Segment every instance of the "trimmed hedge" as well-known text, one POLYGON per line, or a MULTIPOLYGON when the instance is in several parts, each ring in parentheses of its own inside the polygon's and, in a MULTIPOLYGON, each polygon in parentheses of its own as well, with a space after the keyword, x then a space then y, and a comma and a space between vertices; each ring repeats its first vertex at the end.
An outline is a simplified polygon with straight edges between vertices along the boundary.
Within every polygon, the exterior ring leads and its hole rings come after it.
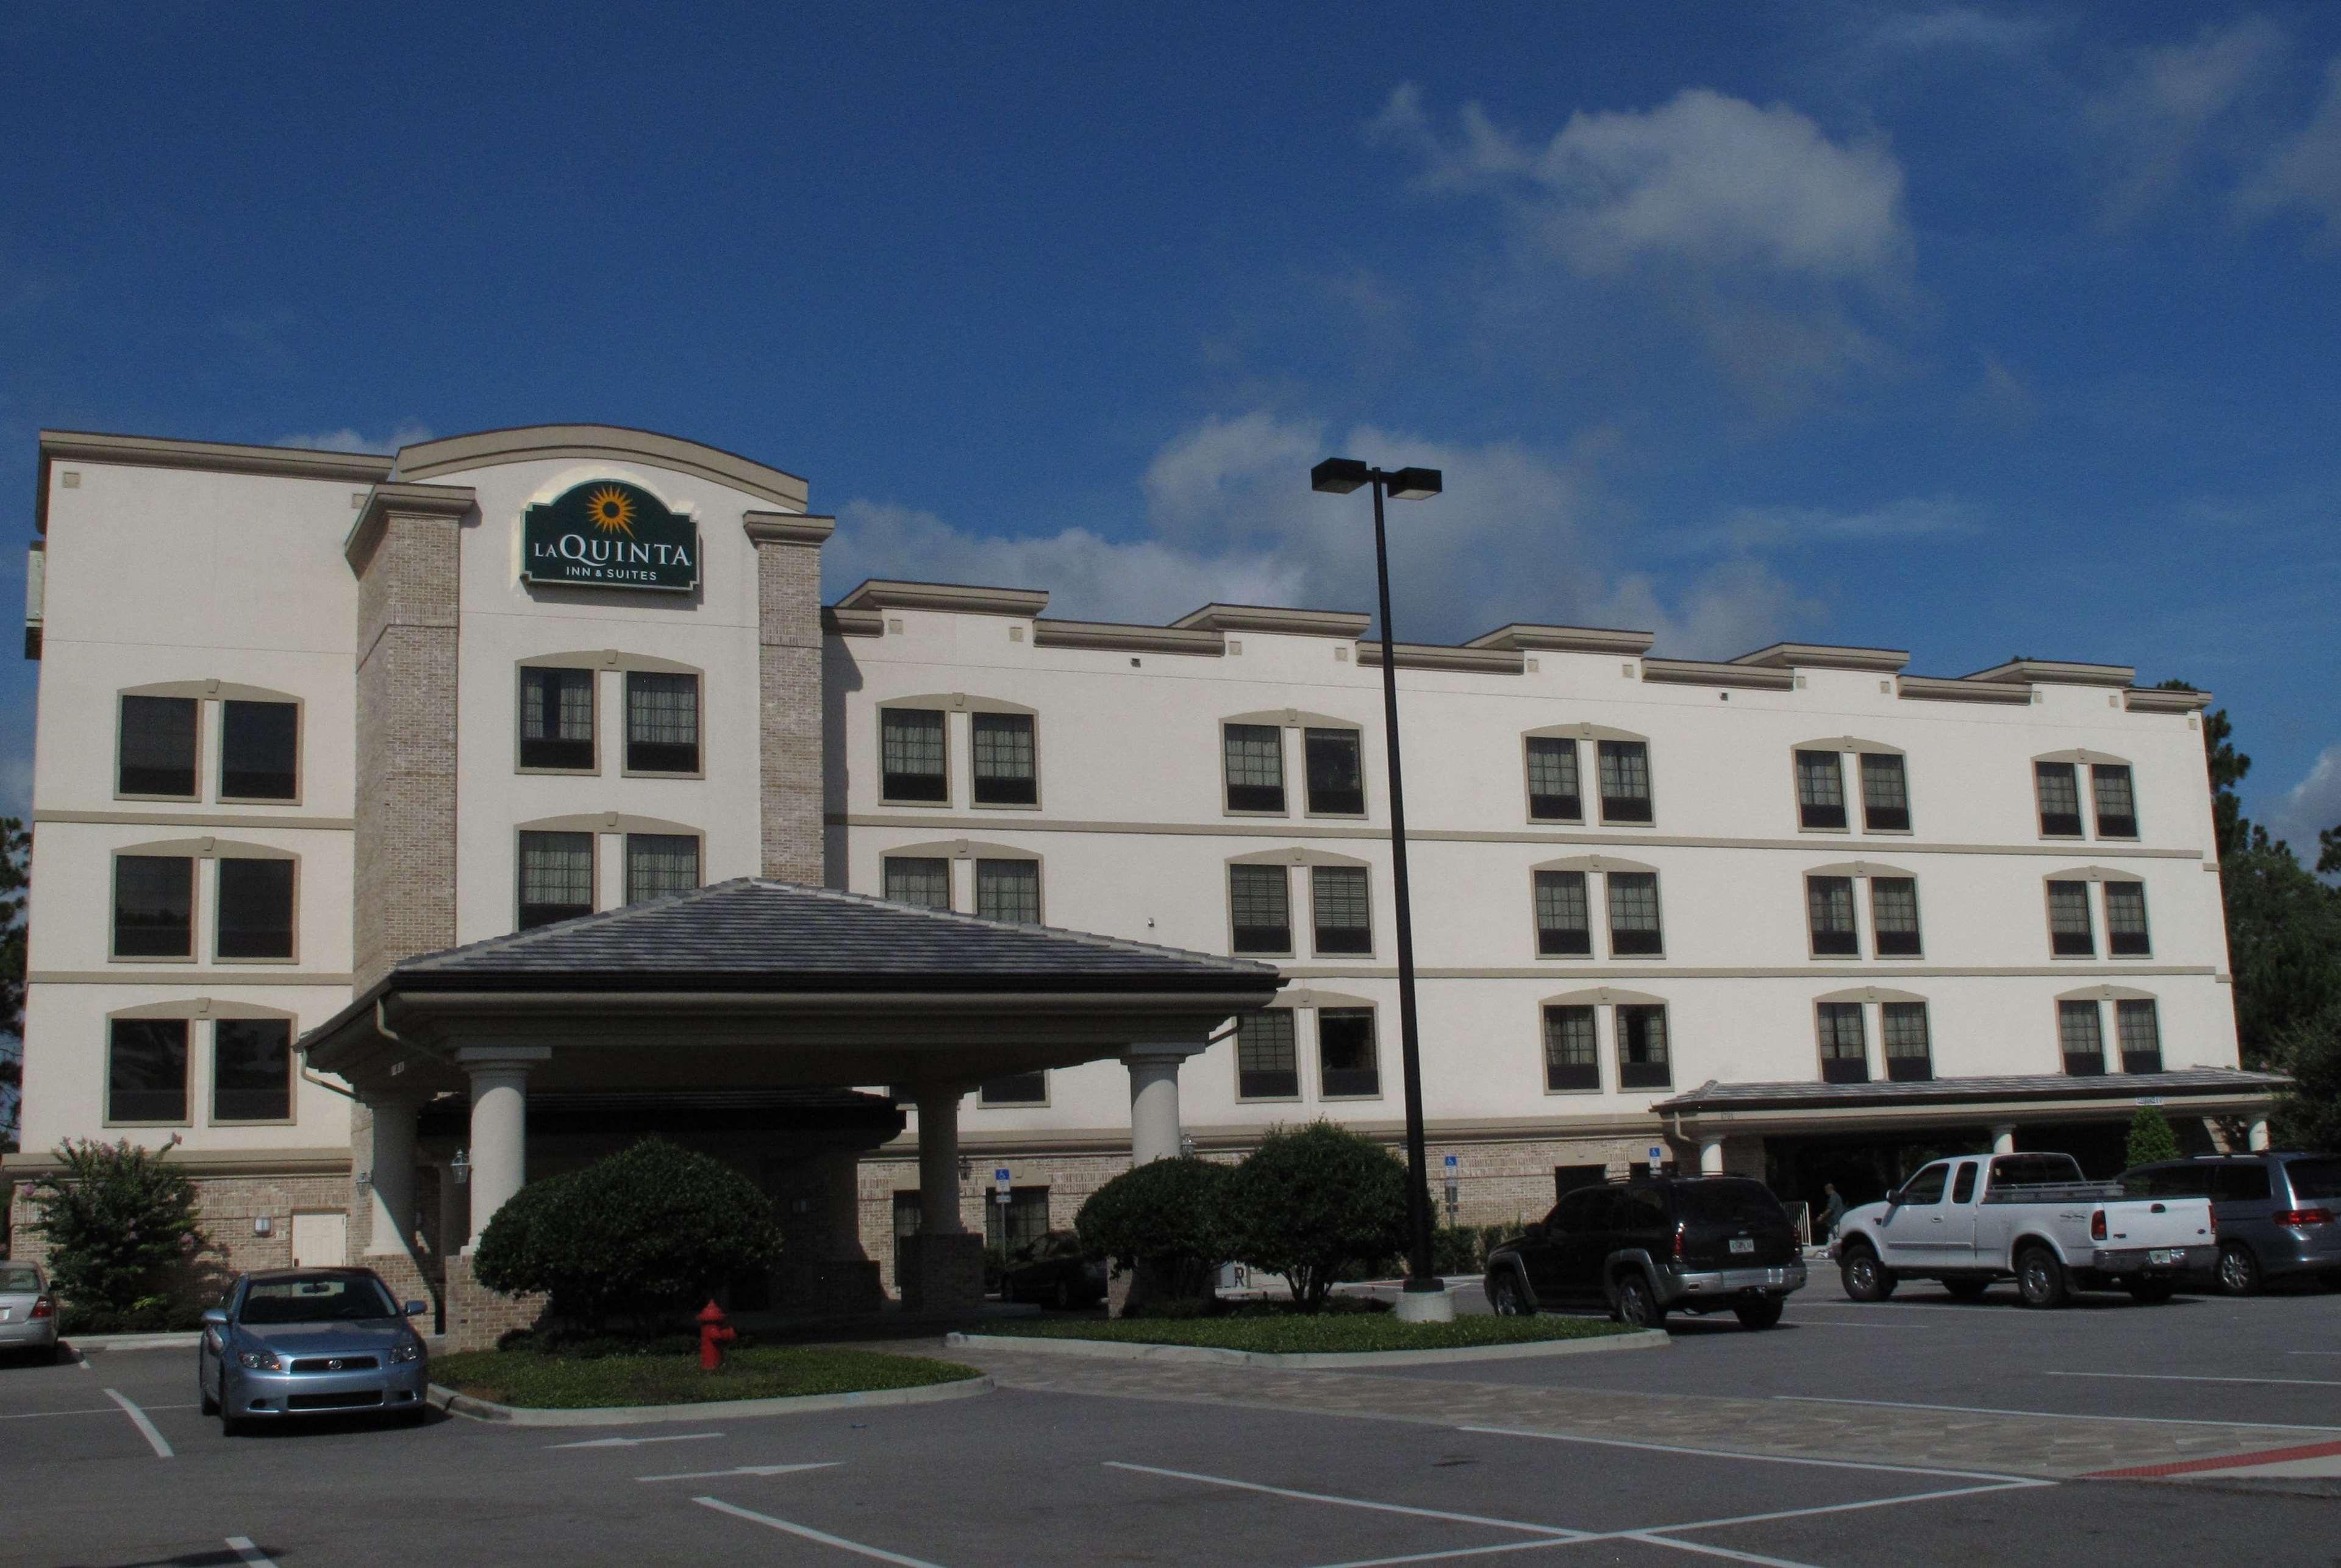
POLYGON ((1281 1314, 1186 1319, 1149 1318, 1084 1322, 1013 1318, 983 1325, 986 1335, 1099 1340, 1129 1343, 1208 1346, 1258 1353, 1326 1353, 1414 1350, 1601 1337, 1632 1331, 1603 1319, 1542 1315, 1522 1317, 1468 1316, 1443 1323, 1406 1324, 1389 1313, 1281 1314))
POLYGON ((1234 1256, 1257 1268, 1284 1275, 1303 1312, 1318 1312, 1344 1270, 1358 1265, 1375 1266, 1406 1246, 1407 1166, 1378 1142, 1322 1119, 1300 1128, 1272 1130, 1235 1172, 1232 1220, 1234 1256))
POLYGON ((847 1348, 748 1348, 729 1355, 721 1372, 705 1373, 692 1354, 573 1355, 513 1351, 475 1352, 441 1356, 430 1363, 431 1381, 493 1403, 531 1409, 600 1408, 852 1393, 958 1382, 981 1375, 978 1369, 941 1360, 847 1348))
POLYGON ((1211 1269, 1231 1253, 1232 1234, 1229 1226, 1234 1174, 1228 1166, 1192 1157, 1157 1160, 1139 1166, 1105 1184, 1082 1206, 1074 1224, 1089 1255, 1109 1258, 1117 1271, 1136 1270, 1148 1295, 1177 1298, 1210 1295, 1211 1269))

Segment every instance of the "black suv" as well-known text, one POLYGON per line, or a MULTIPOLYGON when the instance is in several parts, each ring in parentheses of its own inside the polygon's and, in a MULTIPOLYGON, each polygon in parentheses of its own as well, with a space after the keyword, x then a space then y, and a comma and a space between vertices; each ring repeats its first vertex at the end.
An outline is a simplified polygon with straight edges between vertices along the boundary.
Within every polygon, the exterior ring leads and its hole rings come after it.
POLYGON ((2219 1248, 2217 1281, 2224 1293, 2236 1295, 2256 1295, 2268 1280, 2287 1276, 2320 1277, 2329 1285, 2341 1284, 2341 1156, 2271 1152, 2157 1163, 2130 1169, 2118 1178, 2126 1192, 2134 1196, 2208 1196, 2213 1202, 2219 1248))
POLYGON ((1660 1176, 1579 1188, 1565 1195, 1546 1219, 1489 1254, 1485 1283, 1489 1303, 1499 1315, 1524 1315, 1539 1310, 1599 1307, 1636 1328, 1659 1327, 1670 1310, 1699 1315, 1730 1309, 1748 1328, 1769 1328, 1780 1319, 1786 1297, 1807 1284, 1807 1272, 1790 1220, 1774 1196, 1757 1180, 1730 1176, 1660 1176))

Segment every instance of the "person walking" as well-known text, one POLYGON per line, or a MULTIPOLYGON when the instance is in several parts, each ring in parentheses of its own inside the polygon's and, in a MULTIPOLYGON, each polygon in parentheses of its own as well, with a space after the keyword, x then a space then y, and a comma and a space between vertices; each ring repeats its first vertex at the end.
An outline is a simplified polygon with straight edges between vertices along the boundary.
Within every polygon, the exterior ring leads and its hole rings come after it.
POLYGON ((1825 1183, 1824 1191, 1828 1198, 1822 1211, 1820 1231, 1816 1239, 1818 1244, 1826 1245, 1832 1240, 1847 1207, 1843 1198, 1833 1183, 1825 1183))

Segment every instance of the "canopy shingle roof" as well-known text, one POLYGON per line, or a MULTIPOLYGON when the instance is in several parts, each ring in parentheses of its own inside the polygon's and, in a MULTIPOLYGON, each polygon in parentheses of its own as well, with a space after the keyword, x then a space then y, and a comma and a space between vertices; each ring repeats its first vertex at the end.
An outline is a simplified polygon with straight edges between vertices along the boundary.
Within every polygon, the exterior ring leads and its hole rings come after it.
POLYGON ((2258 1092, 2273 1094, 2292 1081, 2280 1075, 2234 1069, 2195 1068, 2150 1074, 2113 1074, 2082 1077, 2052 1074, 1832 1084, 1810 1081, 1722 1083, 1715 1080, 1652 1107, 1659 1113, 1683 1114, 1771 1109, 1815 1109, 1955 1102, 1973 1104, 2088 1098, 2178 1097, 2258 1092))

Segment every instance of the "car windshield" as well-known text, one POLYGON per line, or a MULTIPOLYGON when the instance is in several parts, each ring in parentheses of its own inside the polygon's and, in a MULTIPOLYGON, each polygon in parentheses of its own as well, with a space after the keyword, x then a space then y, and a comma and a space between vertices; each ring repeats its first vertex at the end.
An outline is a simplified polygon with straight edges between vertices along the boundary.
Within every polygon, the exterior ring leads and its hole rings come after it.
POLYGON ((1994 1157, 1991 1167, 1993 1186, 2001 1186, 2077 1184, 2084 1180, 2081 1171, 2071 1156, 2061 1155, 2021 1155, 1994 1157))
POLYGON ((246 1325, 264 1326, 301 1324, 362 1321, 400 1315, 379 1285, 368 1276, 324 1275, 255 1282, 246 1292, 240 1320, 246 1325))
POLYGON ((1778 1226, 1786 1218, 1777 1199, 1762 1185, 1748 1180, 1704 1180, 1684 1183, 1678 1188, 1679 1208, 1684 1218, 1713 1224, 1778 1226))
POLYGON ((0 1293, 38 1293, 42 1288, 38 1273, 29 1265, 0 1265, 0 1293))
POLYGON ((2326 1199, 2341 1198, 2341 1160, 2327 1159, 2289 1161, 2286 1168, 2296 1199, 2326 1199))

